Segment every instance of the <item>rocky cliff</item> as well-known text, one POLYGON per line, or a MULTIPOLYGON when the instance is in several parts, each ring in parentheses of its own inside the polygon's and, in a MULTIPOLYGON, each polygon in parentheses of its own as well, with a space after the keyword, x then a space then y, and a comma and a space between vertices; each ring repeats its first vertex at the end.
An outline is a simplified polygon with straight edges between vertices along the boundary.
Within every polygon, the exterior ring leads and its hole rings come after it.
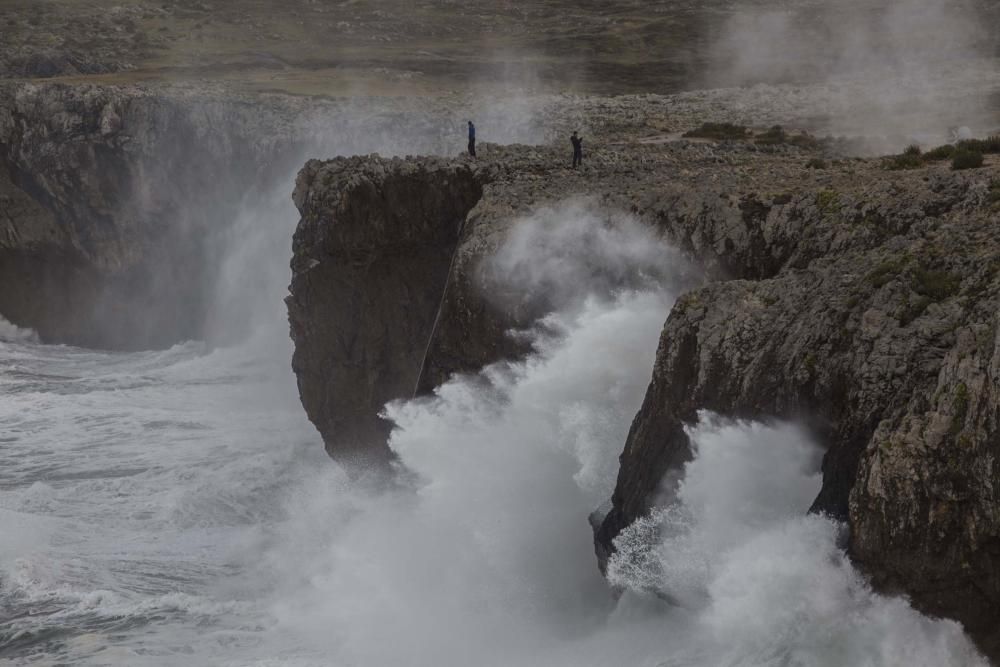
POLYGON ((468 164, 429 159, 417 161, 347 158, 325 163, 312 161, 299 173, 293 198, 303 217, 294 236, 291 294, 286 300, 295 348, 293 365, 305 409, 330 448, 335 442, 341 454, 385 456, 387 429, 376 413, 390 399, 412 395, 441 300, 453 255, 466 217, 482 194, 482 183, 468 164))
MULTIPOLYGON (((483 259, 492 255, 517 220, 533 211, 536 205, 575 195, 591 197, 594 180, 625 183, 638 174, 635 162, 609 150, 604 154, 602 173, 570 170, 560 151, 549 148, 484 144, 477 162, 468 159, 359 157, 309 162, 298 175, 294 199, 302 216, 294 237, 290 296, 286 299, 295 349, 293 362, 304 407, 334 456, 373 451, 384 457, 387 427, 377 415, 387 401, 430 391, 454 373, 475 371, 494 361, 519 357, 527 351, 523 342, 506 334, 511 329, 529 325, 552 308, 544 293, 528 301, 481 267, 483 259)), ((656 148, 643 150, 648 159, 666 167, 672 158, 656 148)))
POLYGON ((21 326, 35 328, 45 341, 128 349, 157 347, 200 335, 206 312, 208 295, 221 250, 219 242, 252 184, 268 181, 268 170, 291 168, 281 163, 295 153, 284 109, 187 90, 151 92, 143 88, 42 84, 5 84, 0 87, 0 195, 5 203, 0 214, 0 315, 21 326))
POLYGON ((388 144, 401 150, 437 151, 447 117, 434 102, 342 99, 322 100, 275 94, 247 94, 209 83, 157 87, 0 82, 0 314, 20 326, 36 329, 44 341, 117 349, 155 348, 206 335, 220 270, 238 235, 257 232, 236 225, 244 212, 268 211, 306 157, 388 144))
POLYGON ((384 433, 375 416, 384 401, 431 389, 449 375, 524 352, 504 333, 546 312, 545 300, 526 303, 496 298, 499 287, 480 267, 520 217, 540 205, 584 195, 595 210, 628 210, 704 264, 712 282, 681 297, 666 321, 648 393, 626 441, 612 509, 595 534, 600 558, 613 553, 616 534, 671 489, 660 484, 692 456, 685 429, 704 408, 730 417, 796 419, 807 423, 826 448, 823 487, 812 508, 842 518, 850 526, 850 553, 882 590, 908 593, 920 609, 960 620, 995 657, 1000 596, 1000 508, 996 492, 999 352, 997 317, 1000 259, 997 166, 955 173, 943 165, 904 172, 887 172, 879 161, 839 160, 819 169, 807 168, 808 150, 666 141, 593 148, 583 171, 565 169, 562 154, 547 148, 488 147, 478 161, 352 159, 308 164, 300 176, 295 200, 303 216, 296 237, 289 311, 296 346, 295 367, 304 404, 334 454, 367 445, 385 454, 384 433))
POLYGON ((387 456, 386 439, 389 427, 377 416, 385 402, 431 389, 452 373, 475 370, 490 362, 523 354, 523 346, 504 334, 507 330, 545 311, 537 305, 510 307, 497 298, 483 299, 483 294, 499 287, 478 271, 478 261, 495 249, 519 209, 527 211, 519 193, 538 190, 537 175, 556 159, 552 152, 484 145, 480 163, 464 159, 359 157, 309 162, 299 174, 293 198, 302 216, 294 237, 290 294, 286 300, 295 349, 293 364, 305 409, 334 456, 387 456))
POLYGON ((598 533, 599 550, 611 550, 616 533, 649 508, 666 473, 692 456, 684 429, 702 408, 735 417, 779 417, 806 420, 826 447, 823 488, 813 507, 849 522, 851 554, 883 589, 906 592, 921 610, 959 619, 994 657, 998 649, 1000 517, 996 484, 1000 340, 997 333, 1000 256, 995 168, 963 173, 934 170, 903 174, 862 169, 862 177, 778 201, 761 198, 745 208, 747 242, 736 246, 764 258, 754 279, 719 282, 688 294, 677 303, 664 328, 649 390, 626 443, 612 510, 598 533))

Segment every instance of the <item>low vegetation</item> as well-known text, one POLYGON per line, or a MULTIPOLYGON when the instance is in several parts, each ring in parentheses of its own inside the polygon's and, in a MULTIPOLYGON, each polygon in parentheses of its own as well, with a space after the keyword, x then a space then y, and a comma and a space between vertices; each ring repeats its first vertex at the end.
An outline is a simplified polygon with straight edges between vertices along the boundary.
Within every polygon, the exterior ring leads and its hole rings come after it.
POLYGON ((893 280, 906 266, 908 258, 904 257, 900 257, 884 261, 868 274, 867 278, 874 288, 880 288, 893 280))
POLYGON ((982 152, 959 147, 954 153, 952 157, 952 170, 962 170, 982 167, 984 162, 984 157, 982 152))
POLYGON ((950 437, 954 437, 960 433, 963 427, 968 413, 969 403, 969 393, 968 388, 964 382, 959 382, 956 387, 954 396, 952 402, 952 423, 949 432, 950 437))
POLYGON ((1000 179, 992 179, 989 185, 987 200, 990 205, 994 207, 1000 206, 1000 179))
POLYGON ((958 294, 961 288, 961 277, 944 270, 933 270, 918 265, 906 271, 906 262, 886 262, 870 274, 869 278, 874 286, 879 287, 889 282, 897 275, 904 275, 908 278, 910 290, 916 295, 907 296, 897 315, 900 325, 905 326, 919 318, 931 304, 944 301, 958 294))
POLYGON ((755 143, 761 145, 774 145, 786 143, 789 137, 781 125, 775 125, 754 137, 755 143))
POLYGON ((956 143, 939 146, 924 152, 919 146, 911 145, 900 154, 889 156, 884 159, 884 168, 891 170, 901 170, 921 168, 931 163, 951 160, 953 169, 957 170, 982 167, 985 154, 1000 154, 1000 135, 994 135, 981 139, 964 140, 956 143))
POLYGON ((942 301, 958 293, 961 283, 961 277, 946 271, 925 269, 921 266, 912 271, 911 287, 915 293, 928 298, 935 302, 942 301))
POLYGON ((955 145, 947 144, 935 148, 923 154, 923 160, 927 162, 943 161, 951 159, 955 151, 955 145))
POLYGON ((884 161, 884 167, 889 170, 893 171, 915 169, 923 167, 927 164, 922 156, 904 152, 901 154, 887 157, 884 161))
POLYGON ((835 214, 839 211, 840 205, 840 196, 835 190, 826 189, 816 194, 816 205, 824 216, 830 216, 835 214))
MULTIPOLYGON (((829 143, 830 139, 819 139, 805 132, 792 134, 786 131, 782 125, 775 125, 764 131, 756 134, 745 126, 731 123, 722 123, 706 122, 697 128, 684 133, 682 137, 709 139, 717 141, 741 141, 752 140, 755 145, 764 147, 784 145, 796 146, 801 148, 814 150, 826 147, 829 143)), ((825 162, 823 167, 819 167, 814 165, 809 168, 825 168, 825 162)), ((817 164, 823 161, 819 160, 817 164)))
POLYGON ((718 123, 706 122, 696 129, 686 132, 683 136, 687 138, 699 138, 710 139, 719 141, 736 140, 744 140, 750 136, 750 131, 747 127, 730 123, 718 123))
POLYGON ((818 149, 824 147, 826 142, 811 135, 805 132, 794 134, 790 134, 780 125, 775 125, 754 137, 754 143, 762 146, 791 145, 806 149, 818 149))

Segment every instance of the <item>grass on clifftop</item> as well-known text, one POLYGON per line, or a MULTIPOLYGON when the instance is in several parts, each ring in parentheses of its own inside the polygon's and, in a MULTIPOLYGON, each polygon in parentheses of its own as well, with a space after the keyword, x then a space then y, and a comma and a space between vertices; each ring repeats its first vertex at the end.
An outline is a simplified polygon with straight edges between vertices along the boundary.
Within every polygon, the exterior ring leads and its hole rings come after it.
POLYGON ((796 146, 805 149, 821 149, 826 142, 811 135, 805 132, 798 134, 790 134, 780 125, 774 125, 763 133, 759 134, 754 137, 754 143, 763 146, 790 145, 796 146))
POLYGON ((730 123, 721 123, 705 122, 700 127, 682 134, 686 138, 699 138, 710 139, 718 141, 737 140, 747 139, 751 133, 747 127, 730 123))
POLYGON ((989 185, 988 194, 988 203, 994 207, 1000 205, 1000 179, 992 179, 989 185))
POLYGON ((952 168, 956 170, 975 168, 983 166, 983 156, 989 154, 1000 154, 1000 135, 995 135, 982 139, 963 140, 955 144, 946 144, 924 152, 917 146, 910 146, 903 153, 885 158, 883 165, 888 170, 903 170, 920 168, 932 163, 948 160, 952 160, 952 168))
POLYGON ((756 135, 746 126, 729 123, 722 123, 706 122, 697 128, 682 134, 686 138, 699 138, 720 141, 737 141, 752 140, 755 145, 767 147, 771 146, 790 145, 805 149, 820 149, 830 140, 821 140, 805 132, 794 134, 788 133, 782 125, 775 125, 756 135))
POLYGON ((963 148, 958 148, 955 152, 952 158, 952 170, 958 170, 969 169, 982 167, 984 160, 983 153, 976 151, 963 148))

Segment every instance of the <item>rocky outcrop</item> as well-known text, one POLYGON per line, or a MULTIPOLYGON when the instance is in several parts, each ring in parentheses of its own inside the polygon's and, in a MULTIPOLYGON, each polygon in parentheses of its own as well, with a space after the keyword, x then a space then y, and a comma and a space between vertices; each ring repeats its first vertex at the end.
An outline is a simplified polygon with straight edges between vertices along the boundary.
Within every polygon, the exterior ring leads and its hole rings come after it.
POLYGON ((903 173, 885 171, 878 161, 837 161, 827 169, 805 169, 808 156, 795 149, 762 151, 750 146, 668 142, 593 149, 584 170, 570 172, 551 149, 489 147, 475 164, 462 160, 387 161, 371 158, 309 164, 300 176, 296 197, 301 213, 289 309, 302 399, 332 451, 360 446, 359 432, 384 455, 384 428, 374 418, 384 401, 429 390, 451 375, 523 353, 505 333, 543 314, 550 303, 496 298, 501 286, 480 268, 522 216, 544 204, 584 195, 595 209, 628 210, 702 262, 712 282, 681 297, 666 321, 648 393, 628 436, 611 510, 595 533, 599 556, 607 558, 619 531, 651 508, 692 453, 684 430, 704 408, 729 417, 797 419, 806 422, 826 448, 824 482, 813 508, 849 522, 851 554, 881 590, 906 593, 923 611, 958 619, 996 657, 1000 513, 995 483, 997 469, 1000 267, 996 167, 957 173, 942 165, 903 173))
MULTIPOLYGON (((478 160, 456 159, 355 157, 308 163, 299 175, 294 198, 301 215, 294 242, 290 294, 286 301, 295 349, 293 363, 303 404, 333 456, 387 457, 387 425, 377 416, 387 401, 430 391, 456 372, 474 372, 490 362, 522 356, 527 350, 523 341, 507 335, 509 330, 528 325, 552 308, 544 294, 528 300, 482 268, 482 259, 491 256, 514 224, 538 205, 574 195, 591 195, 596 173, 568 170, 561 153, 551 148, 481 145, 478 160)), ((609 152, 604 159, 604 178, 620 183, 636 173, 636 165, 609 152)))
POLYGON ((629 433, 611 510, 597 534, 598 552, 607 555, 619 530, 649 509, 659 494, 671 492, 660 483, 692 456, 684 426, 695 422, 697 410, 708 409, 730 417, 806 419, 826 448, 823 488, 813 507, 849 522, 851 554, 884 590, 907 593, 921 610, 961 620, 987 651, 997 658, 1000 599, 1000 504, 997 490, 1000 359, 997 312, 1000 301, 1000 249, 995 190, 990 190, 995 168, 969 173, 939 171, 899 174, 870 169, 837 187, 796 195, 782 204, 760 198, 745 208, 746 240, 734 243, 733 257, 749 256, 761 279, 718 282, 680 298, 663 330, 649 391, 629 433))
POLYGON ((539 188, 535 180, 549 160, 539 157, 543 151, 482 145, 479 163, 464 159, 359 157, 310 162, 300 171, 293 198, 302 216, 294 237, 290 294, 286 300, 294 348, 293 365, 306 413, 322 435, 329 453, 337 457, 386 459, 388 426, 378 415, 386 402, 431 390, 453 373, 474 371, 491 362, 524 354, 524 345, 506 335, 509 328, 530 322, 545 309, 539 304, 511 304, 500 298, 501 286, 479 271, 479 260, 492 254, 520 210, 527 211, 522 195, 539 188))
POLYGON ((286 300, 295 348, 293 367, 306 411, 333 453, 359 457, 386 457, 388 429, 377 413, 387 401, 413 395, 441 301, 452 260, 465 220, 482 195, 482 182, 468 163, 428 159, 408 161, 373 158, 346 158, 324 163, 311 160, 298 176, 293 199, 303 216, 294 236, 291 294, 286 300))
POLYGON ((0 233, 0 314, 17 325, 36 329, 44 341, 124 349, 158 347, 201 335, 220 250, 219 242, 253 184, 268 180, 268 170, 278 168, 294 147, 282 115, 266 105, 256 109, 242 102, 183 90, 151 92, 142 88, 19 84, 0 85, 0 193, 11 205, 4 208, 0 233))
POLYGON ((385 100, 320 100, 273 94, 246 94, 209 83, 158 87, 39 83, 0 83, 0 195, 8 205, 0 213, 0 315, 20 326, 36 329, 44 341, 117 349, 153 348, 207 335, 218 274, 235 235, 257 231, 235 228, 243 212, 271 206, 305 157, 391 142, 400 149, 437 150, 445 120, 437 107, 419 102, 403 104, 385 100))
POLYGON ((199 84, 154 87, 0 82, 0 197, 10 204, 0 211, 0 275, 5 279, 0 294, 0 315, 20 326, 37 329, 43 341, 122 349, 162 347, 184 339, 205 337, 208 333, 214 287, 241 212, 272 205, 269 198, 280 194, 306 156, 378 150, 440 153, 454 137, 454 100, 351 98, 323 100, 276 94, 248 94, 219 85, 199 84))

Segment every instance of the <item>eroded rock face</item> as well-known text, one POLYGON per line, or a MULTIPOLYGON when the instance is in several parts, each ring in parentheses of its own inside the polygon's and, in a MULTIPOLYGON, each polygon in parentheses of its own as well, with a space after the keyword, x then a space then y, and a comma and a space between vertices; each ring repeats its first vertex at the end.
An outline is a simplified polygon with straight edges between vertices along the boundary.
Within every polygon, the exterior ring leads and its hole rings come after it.
MULTIPOLYGON (((851 183, 796 196, 783 205, 770 204, 746 219, 748 237, 771 265, 756 281, 736 280, 713 284, 682 297, 666 320, 647 397, 632 426, 623 454, 613 509, 597 533, 598 553, 606 556, 618 531, 648 509, 660 493, 670 493, 670 474, 692 456, 684 425, 696 422, 696 410, 709 409, 731 417, 806 419, 826 448, 823 488, 813 508, 849 521, 851 554, 884 590, 907 593, 920 609, 960 620, 992 657, 997 657, 1000 614, 1000 506, 997 488, 1000 350, 997 313, 1000 302, 1000 218, 986 191, 996 168, 969 173, 925 172, 904 175, 873 171, 851 183)), ((750 241, 732 249, 737 257, 755 246, 750 241)))
POLYGON ((302 401, 333 451, 359 432, 384 456, 384 427, 374 417, 384 401, 430 390, 455 372, 474 371, 489 362, 523 354, 505 332, 529 324, 546 310, 543 302, 524 309, 494 295, 500 287, 479 269, 523 216, 538 207, 584 195, 593 207, 629 211, 705 265, 712 282, 681 297, 666 321, 647 395, 627 437, 611 511, 595 533, 598 555, 606 559, 620 530, 652 507, 693 453, 684 430, 704 408, 728 417, 803 419, 826 448, 823 487, 812 508, 848 521, 851 554, 882 590, 906 593, 924 611, 960 620, 994 658, 1000 605, 998 477, 1000 244, 996 198, 990 186, 999 168, 952 173, 945 165, 904 173, 884 171, 877 161, 844 161, 827 170, 805 170, 807 154, 683 143, 592 150, 584 170, 572 173, 553 149, 489 147, 479 161, 354 159, 307 165, 295 196, 302 212, 289 308, 302 401))
POLYGON ((293 277, 287 302, 294 348, 293 365, 304 407, 333 454, 365 458, 387 458, 387 426, 376 414, 387 401, 413 395, 441 301, 452 260, 466 216, 482 196, 482 184, 469 164, 433 159, 407 161, 376 158, 346 158, 323 163, 312 161, 298 175, 294 199, 303 217, 294 235, 293 277))
POLYGON ((295 136, 290 119, 297 111, 278 102, 257 105, 191 90, 151 92, 143 88, 45 84, 5 84, 0 87, 0 196, 6 204, 0 212, 0 315, 18 325, 37 330, 43 341, 116 349, 154 348, 201 336, 225 234, 246 194, 276 171, 291 171, 289 159, 301 149, 302 136, 295 136))
MULTIPOLYGON (((483 146, 478 160, 418 158, 386 159, 375 156, 312 161, 300 172, 294 198, 302 217, 295 235, 290 296, 286 299, 295 349, 293 364, 305 410, 323 436, 328 451, 336 457, 386 458, 388 427, 377 415, 387 401, 430 391, 455 373, 473 372, 492 362, 520 357, 529 349, 508 331, 529 325, 551 308, 544 298, 527 302, 482 268, 482 261, 492 255, 518 220, 539 204, 589 192, 595 175, 571 172, 552 148, 483 146)), ((609 160, 607 175, 620 179, 622 175, 609 160)))

